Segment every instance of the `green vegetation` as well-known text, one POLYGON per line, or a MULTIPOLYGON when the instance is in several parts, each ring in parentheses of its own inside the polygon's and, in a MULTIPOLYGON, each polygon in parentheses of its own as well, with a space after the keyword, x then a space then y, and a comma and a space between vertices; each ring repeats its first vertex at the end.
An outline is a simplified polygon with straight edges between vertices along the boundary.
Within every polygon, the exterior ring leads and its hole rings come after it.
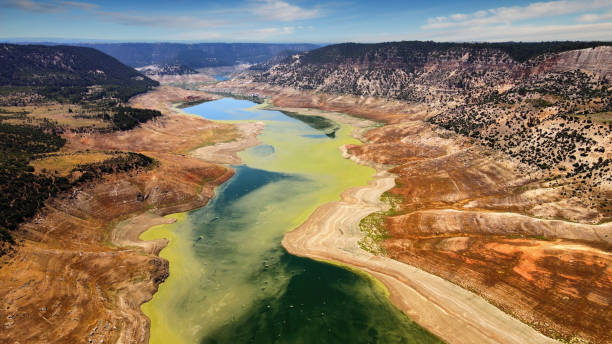
POLYGON ((581 115, 571 113, 567 116, 571 116, 584 119, 586 120, 590 120, 594 122, 599 122, 612 125, 612 112, 608 111, 609 112, 605 112, 586 114, 579 114, 581 115))
POLYGON ((187 101, 183 102, 175 106, 178 107, 176 108, 182 109, 194 106, 210 101, 211 100, 205 99, 197 99, 199 100, 195 100, 187 101))
POLYGON ((3 67, 0 71, 0 85, 21 86, 69 86, 116 85, 122 87, 141 87, 145 88, 158 85, 158 83, 146 77, 115 59, 95 49, 78 47, 60 46, 23 45, 0 44, 0 63, 3 67))
POLYGON ((380 200, 390 206, 389 210, 385 213, 389 216, 399 214, 400 210, 400 206, 403 201, 403 197, 401 195, 397 195, 392 193, 388 191, 386 191, 381 195, 380 200))
POLYGON ((100 102, 110 106, 125 102, 134 95, 145 92, 160 83, 146 77, 115 59, 95 49, 80 47, 0 44, 0 95, 22 93, 33 99, 40 96, 44 99, 67 103, 76 103, 81 101, 100 102))
POLYGON ((65 161, 49 159, 49 153, 58 152, 67 142, 60 134, 67 130, 129 130, 162 114, 158 111, 127 107, 123 105, 131 97, 150 89, 159 84, 113 58, 93 49, 78 47, 0 44, 0 105, 11 106, 7 109, 0 109, 0 241, 3 253, 5 243, 15 243, 9 231, 14 230, 22 223, 35 215, 48 199, 83 183, 100 178, 105 174, 129 171, 150 166, 155 162, 143 154, 116 152, 97 154, 98 160, 91 157, 80 157, 87 163, 74 165, 80 158, 65 161), (46 165, 37 171, 29 162, 45 160, 46 165), (59 167, 61 174, 54 166, 54 162, 59 167))
MULTIPOLYGON (((128 153, 96 163, 77 166, 72 172, 80 172, 80 176, 74 180, 61 176, 51 176, 34 174, 35 168, 28 163, 42 154, 57 151, 65 144, 65 140, 57 133, 57 129, 53 126, 41 127, 0 123, 0 226, 12 230, 16 229, 19 224, 35 215, 36 211, 42 207, 47 199, 74 186, 100 177, 104 174, 130 170, 151 165, 154 161, 146 156, 136 153, 128 153)), ((3 235, 0 239, 6 241, 7 237, 3 235)))
POLYGON ((51 178, 34 174, 34 168, 28 164, 34 155, 56 151, 64 145, 65 141, 52 126, 40 127, 0 123, 0 226, 10 229, 15 229, 19 223, 33 216, 47 198, 70 187, 68 180, 64 178, 51 178))
POLYGON ((386 254, 385 248, 381 245, 384 240, 390 238, 385 226, 385 221, 387 217, 400 214, 400 205, 402 202, 402 197, 389 192, 384 192, 380 198, 381 201, 389 205, 389 209, 385 211, 380 211, 372 213, 362 219, 359 224, 360 231, 365 235, 358 243, 360 248, 373 254, 380 255, 386 254))
POLYGON ((109 174, 134 170, 141 168, 146 168, 151 166, 155 163, 154 159, 139 153, 129 152, 125 153, 117 152, 119 155, 101 162, 80 165, 73 170, 73 172, 79 171, 83 174, 75 181, 75 184, 79 184, 87 181, 94 180, 101 177, 105 174, 109 174))
MULTIPOLYGON (((8 116, 0 116, 0 227, 10 230, 16 229, 19 224, 34 216, 48 198, 68 190, 77 185, 100 177, 104 174, 130 170, 148 166, 154 163, 152 159, 141 154, 133 153, 127 153, 112 157, 103 161, 75 167, 71 172, 79 172, 80 176, 71 180, 66 176, 39 174, 35 173, 34 167, 29 164, 32 160, 49 153, 55 152, 64 146, 66 140, 60 136, 61 128, 57 127, 54 122, 47 119, 40 120, 34 125, 5 123, 5 121, 17 119, 26 123, 28 118, 25 113, 2 110, 3 114, 8 116)), ((147 119, 151 116, 160 114, 155 111, 124 108, 119 108, 122 115, 113 117, 115 125, 120 129, 128 129, 147 119)), ((12 242, 10 234, 1 234, 0 241, 12 242)))
POLYGON ((144 109, 140 109, 128 107, 117 107, 116 112, 112 118, 112 122, 115 128, 119 130, 129 130, 137 126, 141 123, 147 122, 149 120, 162 115, 160 111, 154 110, 144 109))
POLYGON ((318 130, 325 132, 326 135, 330 137, 335 137, 335 133, 340 127, 334 122, 326 118, 319 116, 304 115, 299 113, 284 111, 280 111, 287 116, 298 120, 306 124, 312 128, 318 130))
POLYGON ((365 235, 358 243, 361 249, 376 255, 385 255, 385 249, 381 244, 385 239, 390 238, 385 228, 385 223, 386 213, 381 211, 372 213, 362 219, 359 224, 360 231, 365 235))
POLYGON ((57 150, 65 144, 65 139, 58 135, 56 128, 50 123, 45 127, 39 127, 24 125, 13 125, 0 122, 0 150, 6 153, 5 159, 8 155, 21 154, 34 154, 52 152, 57 150))
POLYGON ((537 98, 535 99, 531 99, 527 101, 530 103, 535 107, 538 108, 543 108, 548 107, 553 105, 553 103, 541 98, 537 98))

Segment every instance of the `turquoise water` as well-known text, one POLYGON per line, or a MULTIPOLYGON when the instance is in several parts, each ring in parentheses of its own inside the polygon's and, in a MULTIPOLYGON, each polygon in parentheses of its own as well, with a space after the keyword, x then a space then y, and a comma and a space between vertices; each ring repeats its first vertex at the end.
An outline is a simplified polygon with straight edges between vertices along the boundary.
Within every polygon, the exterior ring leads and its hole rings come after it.
POLYGON ((230 79, 230 76, 225 74, 217 74, 219 75, 214 75, 214 78, 218 81, 225 81, 230 79))
POLYGON ((349 136, 351 129, 320 117, 312 119, 254 108, 256 104, 249 101, 227 98, 194 106, 184 111, 219 120, 250 120, 265 121, 266 127, 259 139, 264 143, 241 153, 245 165, 234 166, 236 173, 234 177, 217 189, 216 196, 203 208, 174 216, 178 223, 155 227, 143 234, 142 239, 168 237, 171 243, 160 254, 170 261, 170 276, 151 301, 143 306, 143 311, 152 319, 151 343, 438 343, 438 339, 417 325, 390 304, 383 287, 369 277, 337 266, 290 255, 280 245, 283 234, 302 223, 319 205, 338 199, 340 193, 350 186, 365 185, 375 171, 342 158, 338 146, 357 142, 349 136))

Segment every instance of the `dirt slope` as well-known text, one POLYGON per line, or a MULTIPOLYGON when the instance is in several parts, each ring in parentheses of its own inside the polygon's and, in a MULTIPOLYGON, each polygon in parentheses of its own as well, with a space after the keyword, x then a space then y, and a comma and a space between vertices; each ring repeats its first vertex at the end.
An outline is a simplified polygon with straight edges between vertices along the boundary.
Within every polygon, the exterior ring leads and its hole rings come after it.
MULTIPOLYGON (((149 320, 140 312, 140 305, 150 299, 157 287, 168 276, 168 262, 156 256, 165 242, 137 242, 138 235, 152 225, 168 222, 162 215, 201 207, 212 197, 214 188, 232 176, 233 170, 185 155, 190 149, 236 139, 247 133, 231 126, 214 123, 199 117, 184 115, 171 106, 176 102, 212 98, 202 92, 186 91, 169 87, 162 87, 153 92, 137 97, 130 105, 159 109, 165 116, 128 132, 67 134, 68 143, 64 149, 68 152, 80 150, 120 150, 141 152, 156 159, 158 166, 151 169, 107 176, 102 180, 88 184, 50 201, 41 213, 16 234, 19 244, 12 253, 0 258, 0 317, 2 324, 0 343, 147 343, 149 320)), ((249 135, 257 135, 257 131, 250 130, 249 135)))
MULTIPOLYGON (((270 97, 275 105, 294 108, 309 107, 342 112, 387 123, 364 134, 365 145, 344 147, 349 157, 363 163, 369 163, 395 174, 395 186, 384 195, 392 210, 381 211, 383 221, 377 224, 377 231, 386 239, 377 243, 371 253, 413 266, 441 277, 479 295, 497 307, 553 338, 584 340, 596 343, 612 342, 608 329, 612 327, 610 309, 612 298, 612 274, 610 250, 612 246, 612 226, 611 222, 597 223, 603 214, 580 196, 563 192, 563 177, 551 181, 550 176, 509 156, 480 145, 470 139, 426 122, 428 106, 374 98, 331 95, 284 89, 263 84, 233 82, 224 83, 226 90, 270 97)), ((410 313, 411 307, 398 301, 397 306, 410 313)), ((602 192, 608 192, 604 182, 602 192)))

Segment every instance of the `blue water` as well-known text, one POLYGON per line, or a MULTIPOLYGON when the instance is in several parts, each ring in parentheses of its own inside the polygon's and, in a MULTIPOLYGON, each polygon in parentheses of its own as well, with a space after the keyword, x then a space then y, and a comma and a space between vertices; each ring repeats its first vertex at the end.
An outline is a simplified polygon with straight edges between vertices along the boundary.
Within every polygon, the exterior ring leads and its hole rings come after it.
POLYGON ((218 81, 225 81, 230 79, 230 76, 225 74, 221 74, 217 75, 214 75, 215 79, 218 81))
POLYGON ((268 120, 290 122, 300 122, 287 116, 280 111, 260 110, 252 109, 256 104, 248 100, 239 100, 231 98, 224 98, 219 100, 202 103, 184 110, 189 113, 199 115, 212 120, 259 120, 261 121, 268 120))

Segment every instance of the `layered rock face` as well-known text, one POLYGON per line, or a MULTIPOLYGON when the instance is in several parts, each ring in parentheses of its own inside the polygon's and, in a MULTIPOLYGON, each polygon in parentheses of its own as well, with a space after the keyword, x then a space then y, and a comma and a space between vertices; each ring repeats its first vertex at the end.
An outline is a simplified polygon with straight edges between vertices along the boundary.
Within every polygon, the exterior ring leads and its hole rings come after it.
POLYGON ((609 257, 612 246, 612 166, 612 142, 610 74, 612 46, 606 45, 577 50, 522 54, 505 47, 469 45, 459 46, 405 46, 390 43, 379 45, 333 46, 326 51, 296 55, 262 72, 253 73, 225 85, 252 94, 269 95, 278 106, 311 107, 343 112, 384 122, 384 126, 371 130, 364 135, 365 145, 346 147, 346 151, 355 159, 387 169, 396 175, 396 186, 384 195, 392 209, 382 214, 376 238, 385 238, 369 250, 421 268, 477 293, 498 307, 552 337, 568 340, 604 343, 612 341, 608 330, 612 325, 609 311, 612 300, 612 262, 609 257))
MULTIPOLYGON (((565 181, 557 183, 570 196, 581 194, 598 213, 589 220, 592 224, 612 217, 612 206, 608 192, 612 186, 610 151, 606 151, 612 135, 612 120, 610 116, 612 92, 608 78, 612 62, 612 45, 554 53, 541 53, 519 63, 516 56, 526 58, 521 49, 528 50, 528 46, 465 45, 450 45, 422 42, 401 42, 376 45, 338 45, 291 57, 263 72, 245 76, 253 81, 325 93, 392 98, 425 105, 429 122, 468 137, 479 144, 502 152, 527 166, 535 167, 548 177, 563 176, 565 181)), ((569 220, 579 220, 570 216, 569 220)))
MULTIPOLYGON (((385 97, 413 101, 451 100, 451 96, 489 92, 512 81, 519 80, 541 71, 560 72, 585 69, 604 77, 609 74, 610 54, 610 45, 552 54, 542 48, 541 54, 519 55, 523 58, 531 56, 532 58, 519 62, 510 49, 493 45, 445 44, 426 42, 399 42, 370 45, 346 44, 332 46, 292 56, 260 73, 253 75, 254 80, 270 84, 323 92, 385 97)), ((514 50, 528 49, 517 44, 514 50)))

